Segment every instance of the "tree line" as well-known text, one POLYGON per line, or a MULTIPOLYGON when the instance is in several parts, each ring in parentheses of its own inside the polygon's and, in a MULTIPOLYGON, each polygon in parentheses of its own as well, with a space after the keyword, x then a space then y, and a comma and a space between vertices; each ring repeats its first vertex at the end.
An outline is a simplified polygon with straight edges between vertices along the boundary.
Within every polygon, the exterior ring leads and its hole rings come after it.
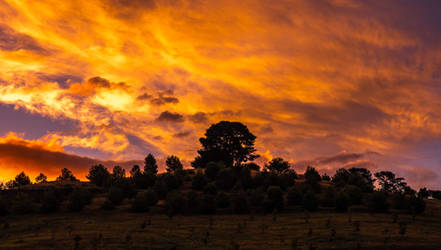
MULTIPOLYGON (((374 174, 365 168, 338 169, 332 177, 325 174, 320 175, 315 168, 309 167, 300 176, 284 158, 276 157, 262 167, 252 161, 259 157, 254 146, 256 138, 243 123, 223 121, 208 127, 204 137, 200 138, 201 147, 198 151, 198 155, 191 164, 194 169, 185 169, 177 156, 169 156, 166 160, 166 173, 158 173, 158 166, 155 158, 152 154, 148 154, 142 166, 136 165, 131 168, 128 175, 122 167, 116 166, 110 171, 102 165, 92 166, 86 178, 97 188, 88 188, 71 185, 61 190, 50 186, 39 195, 31 196, 24 191, 17 191, 12 201, 0 196, 0 214, 40 212, 53 212, 63 209, 74 211, 80 211, 91 202, 94 195, 104 195, 105 199, 100 208, 111 211, 124 202, 130 203, 131 210, 135 212, 158 210, 171 215, 176 214, 246 213, 256 212, 269 213, 298 208, 310 211, 314 211, 320 208, 329 208, 344 212, 351 206, 361 206, 372 212, 385 212, 392 208, 413 213, 422 213, 425 208, 424 198, 431 196, 439 198, 439 193, 423 188, 417 192, 407 185, 404 178, 398 177, 390 171, 381 171, 374 174), (157 206, 159 200, 164 200, 164 207, 157 206)), ((5 186, 10 190, 21 190, 20 187, 32 184, 30 179, 23 171, 5 186)), ((57 179, 58 183, 79 182, 70 170, 64 168, 57 179)), ((46 183, 47 178, 43 173, 35 179, 35 183, 46 183)))

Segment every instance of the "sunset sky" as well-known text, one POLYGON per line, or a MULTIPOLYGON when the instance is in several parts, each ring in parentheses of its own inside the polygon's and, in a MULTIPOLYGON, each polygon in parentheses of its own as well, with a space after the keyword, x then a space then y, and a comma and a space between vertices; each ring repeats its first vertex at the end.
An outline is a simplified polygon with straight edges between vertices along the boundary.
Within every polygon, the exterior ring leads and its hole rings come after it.
POLYGON ((432 0, 369 1, 341 0, 242 0, 201 1, 197 0, 89 0, 85 1, 25 0, 0 0, 0 180, 9 180, 22 170, 34 177, 41 171, 53 179, 63 167, 68 167, 82 179, 92 164, 103 162, 109 167, 118 164, 128 167, 152 152, 162 164, 164 157, 171 154, 178 155, 188 167, 200 146, 198 139, 211 124, 223 120, 244 122, 257 137, 256 145, 260 156, 260 164, 274 157, 282 157, 290 161, 298 172, 303 172, 307 164, 331 175, 339 167, 362 166, 374 172, 387 169, 404 177, 414 187, 441 188, 441 2, 432 0))

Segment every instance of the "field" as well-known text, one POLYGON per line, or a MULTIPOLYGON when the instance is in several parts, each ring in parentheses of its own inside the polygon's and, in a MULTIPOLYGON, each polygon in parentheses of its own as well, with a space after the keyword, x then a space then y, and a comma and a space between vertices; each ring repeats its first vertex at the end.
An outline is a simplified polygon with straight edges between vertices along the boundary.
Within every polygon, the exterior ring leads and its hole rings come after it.
POLYGON ((51 215, 31 215, 0 217, 0 249, 13 249, 17 248, 34 249, 439 249, 441 245, 441 217, 438 213, 434 214, 432 208, 438 210, 439 201, 430 201, 426 214, 416 216, 392 213, 384 214, 319 212, 309 213, 301 212, 261 215, 210 215, 176 216, 170 218, 166 215, 142 213, 140 214, 127 212, 123 209, 105 212, 93 209, 86 210, 80 213, 59 213, 51 215))

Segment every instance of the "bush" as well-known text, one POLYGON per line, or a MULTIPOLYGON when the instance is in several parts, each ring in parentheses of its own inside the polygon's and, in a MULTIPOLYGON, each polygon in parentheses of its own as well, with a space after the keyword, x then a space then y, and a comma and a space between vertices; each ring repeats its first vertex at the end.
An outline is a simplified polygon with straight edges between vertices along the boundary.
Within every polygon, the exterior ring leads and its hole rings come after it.
POLYGON ((403 210, 406 209, 406 210, 410 208, 410 204, 409 200, 404 194, 398 193, 394 193, 391 200, 392 202, 392 207, 395 209, 403 210))
POLYGON ((270 186, 267 191, 268 202, 273 203, 271 204, 268 203, 265 210, 270 209, 270 211, 273 211, 275 209, 277 209, 279 211, 283 210, 284 206, 284 202, 283 193, 280 187, 278 186, 270 186), (271 205, 272 207, 272 208, 270 207, 271 205))
POLYGON ((343 212, 347 211, 349 204, 349 199, 346 193, 344 192, 339 192, 336 196, 335 204, 337 212, 338 211, 343 212))
POLYGON ((218 163, 214 162, 210 162, 206 165, 205 174, 206 176, 212 180, 215 180, 221 168, 221 165, 218 163))
POLYGON ((119 205, 124 200, 124 196, 123 192, 120 188, 116 187, 111 187, 108 194, 108 200, 112 202, 115 205, 119 205))
POLYGON ((185 196, 178 192, 170 192, 167 196, 166 200, 166 204, 168 213, 173 215, 176 214, 181 214, 185 212, 187 205, 187 201, 185 196))
POLYGON ((216 185, 219 189, 226 190, 231 190, 234 186, 236 182, 236 179, 233 172, 230 168, 227 168, 220 170, 216 179, 216 185))
POLYGON ((203 190, 207 184, 208 182, 205 176, 199 173, 195 175, 192 182, 192 188, 196 190, 203 190))
POLYGON ((159 199, 158 196, 155 191, 151 190, 147 190, 149 191, 145 192, 145 198, 148 205, 149 206, 155 206, 157 203, 159 199))
POLYGON ((113 210, 115 208, 115 204, 111 201, 108 199, 107 198, 101 206, 102 209, 107 210, 113 210))
POLYGON ((211 195, 215 195, 217 194, 217 190, 215 185, 210 183, 211 184, 206 185, 206 187, 204 189, 204 193, 207 194, 211 195))
POLYGON ((183 180, 182 180, 180 175, 178 174, 173 174, 167 173, 162 176, 163 180, 167 186, 168 190, 175 190, 182 186, 183 180))
POLYGON ((189 191, 186 196, 187 198, 187 211, 189 211, 191 213, 199 213, 200 209, 199 205, 200 201, 199 194, 194 191, 189 191))
POLYGON ((135 197, 137 193, 136 188, 134 183, 129 180, 131 179, 123 178, 117 178, 113 180, 113 182, 112 186, 121 190, 123 198, 131 198, 135 197))
POLYGON ((258 189, 257 189, 249 192, 249 204, 253 207, 262 207, 264 203, 265 198, 264 194, 265 193, 258 189))
POLYGON ((368 202, 366 204, 368 208, 371 212, 385 212, 388 210, 389 206, 389 205, 387 202, 387 195, 382 191, 375 191, 369 195, 366 202, 368 202))
POLYGON ((37 210, 35 204, 30 197, 26 194, 22 193, 18 193, 12 203, 11 209, 13 213, 18 214, 27 214, 35 212, 37 210))
POLYGON ((230 205, 230 199, 229 195, 223 192, 220 192, 216 197, 216 206, 219 208, 228 208, 230 205))
POLYGON ((59 207, 60 202, 58 199, 54 190, 49 190, 45 192, 41 201, 41 204, 40 211, 44 213, 52 213, 57 211, 59 207))
POLYGON ((68 208, 70 211, 77 212, 81 211, 87 205, 91 203, 92 195, 88 190, 84 189, 76 189, 71 193, 68 205, 68 208))
POLYGON ((310 190, 306 192, 302 200, 302 204, 303 208, 309 211, 313 211, 317 210, 318 206, 318 202, 317 198, 315 194, 312 190, 310 190))
POLYGON ((149 203, 147 202, 146 193, 138 193, 134 199, 132 203, 132 211, 137 212, 145 212, 149 210, 149 203))
POLYGON ((321 202, 322 206, 327 207, 335 207, 336 205, 336 193, 333 187, 328 187, 325 191, 322 197, 321 202))
POLYGON ((232 205, 233 213, 240 214, 244 214, 249 212, 249 208, 247 198, 245 194, 241 192, 234 195, 233 194, 232 201, 232 205))
POLYGON ((424 212, 426 205, 424 200, 423 199, 423 198, 415 196, 411 196, 411 197, 409 200, 410 205, 409 207, 411 212, 419 214, 424 212))
POLYGON ((8 214, 9 212, 9 206, 7 201, 2 197, 0 197, 0 216, 3 216, 8 214))
POLYGON ((155 186, 154 184, 153 189, 158 196, 159 201, 160 200, 164 200, 167 196, 168 192, 168 188, 166 184, 163 180, 158 180, 155 182, 155 186))
POLYGON ((363 197, 362 191, 359 187, 352 185, 347 185, 344 189, 345 194, 347 195, 349 200, 350 204, 353 204, 358 205, 362 203, 362 195, 363 197))
POLYGON ((200 208, 200 212, 203 214, 214 214, 216 211, 216 205, 214 197, 211 195, 207 195, 206 193, 200 200, 199 204, 200 208))
POLYGON ((290 205, 301 205, 302 203, 302 194, 297 188, 293 187, 292 187, 288 190, 287 195, 287 204, 290 205))

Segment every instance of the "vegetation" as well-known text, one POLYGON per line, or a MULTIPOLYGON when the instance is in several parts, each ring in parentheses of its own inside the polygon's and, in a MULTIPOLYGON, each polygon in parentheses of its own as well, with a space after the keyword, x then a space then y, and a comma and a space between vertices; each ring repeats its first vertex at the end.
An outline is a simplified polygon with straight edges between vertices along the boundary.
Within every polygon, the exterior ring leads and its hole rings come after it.
MULTIPOLYGON (((107 210, 117 210, 121 218, 134 219, 132 212, 154 214, 164 227, 168 227, 162 216, 167 215, 170 221, 177 216, 202 216, 193 218, 197 222, 205 215, 225 216, 230 213, 231 219, 216 225, 210 220, 210 228, 214 228, 219 235, 226 235, 222 227, 233 227, 228 223, 235 222, 233 231, 248 234, 259 227, 257 234, 268 235, 278 231, 281 235, 285 232, 279 227, 292 228, 294 234, 289 236, 296 245, 309 246, 321 241, 311 241, 312 237, 323 238, 324 234, 313 221, 323 220, 324 213, 339 212, 334 219, 341 220, 337 226, 330 222, 326 222, 327 238, 338 245, 340 237, 355 241, 355 236, 342 232, 342 228, 355 226, 344 224, 341 213, 349 211, 351 224, 353 211, 358 211, 357 234, 362 234, 364 221, 376 221, 375 216, 384 219, 389 215, 368 215, 367 213, 389 213, 404 216, 427 216, 427 209, 435 204, 428 205, 428 197, 440 198, 441 192, 422 188, 418 193, 410 188, 402 178, 389 171, 383 171, 373 174, 365 168, 338 169, 334 176, 322 175, 313 167, 307 167, 303 175, 298 175, 287 161, 279 157, 275 158, 265 165, 262 172, 257 164, 247 162, 256 158, 254 146, 255 137, 244 125, 237 123, 221 122, 210 127, 201 141, 202 147, 193 164, 198 165, 196 171, 185 171, 178 156, 169 156, 166 161, 167 173, 158 173, 158 166, 155 157, 150 153, 145 159, 145 165, 142 170, 137 164, 130 171, 130 176, 126 176, 126 170, 116 165, 111 172, 102 165, 92 166, 87 176, 88 182, 80 182, 69 169, 63 169, 56 182, 48 182, 44 174, 38 175, 35 187, 23 171, 6 185, 8 189, 0 191, 0 216, 7 218, 11 216, 40 213, 60 215, 64 212, 73 212, 75 218, 80 218, 83 210, 89 212, 107 210), (264 222, 258 222, 250 219, 247 224, 254 223, 254 228, 246 225, 241 214, 260 215, 264 222), (294 226, 287 222, 298 220, 303 217, 308 226, 294 226), (301 236, 299 232, 300 228, 308 228, 307 236, 301 236), (275 225, 281 212, 286 221, 275 225), (268 222, 264 214, 272 214, 273 225, 268 222), (269 224, 275 227, 268 231, 269 224), (233 218, 242 218, 238 222, 233 218), (375 188, 376 181, 379 188, 375 188)), ((133 242, 137 239, 137 243, 158 246, 168 245, 161 240, 147 244, 131 233, 124 243, 133 242)), ((182 231, 189 236, 203 233, 189 230, 190 225, 194 225, 191 220, 179 217, 187 225, 182 231)), ((414 230, 408 223, 400 227, 400 237, 404 237, 414 230)), ((81 249, 87 238, 93 237, 85 233, 74 243, 81 249)), ((204 244, 219 247, 219 243, 205 235, 203 240, 204 244)), ((179 238, 175 243, 188 247, 189 241, 179 238)), ((284 248, 288 246, 287 239, 283 239, 283 247, 276 247, 270 239, 271 248, 284 248)), ((94 237, 89 240, 98 245, 99 238, 94 237)), ((133 233, 132 224, 127 224, 125 228, 133 233)), ((250 242, 238 239, 245 246, 252 245, 250 242)), ((145 221, 142 231, 149 230, 145 221)), ((367 235, 362 244, 369 244, 367 235)), ((46 238, 39 243, 47 244, 46 238)), ((96 220, 102 220, 97 214, 96 220)))

